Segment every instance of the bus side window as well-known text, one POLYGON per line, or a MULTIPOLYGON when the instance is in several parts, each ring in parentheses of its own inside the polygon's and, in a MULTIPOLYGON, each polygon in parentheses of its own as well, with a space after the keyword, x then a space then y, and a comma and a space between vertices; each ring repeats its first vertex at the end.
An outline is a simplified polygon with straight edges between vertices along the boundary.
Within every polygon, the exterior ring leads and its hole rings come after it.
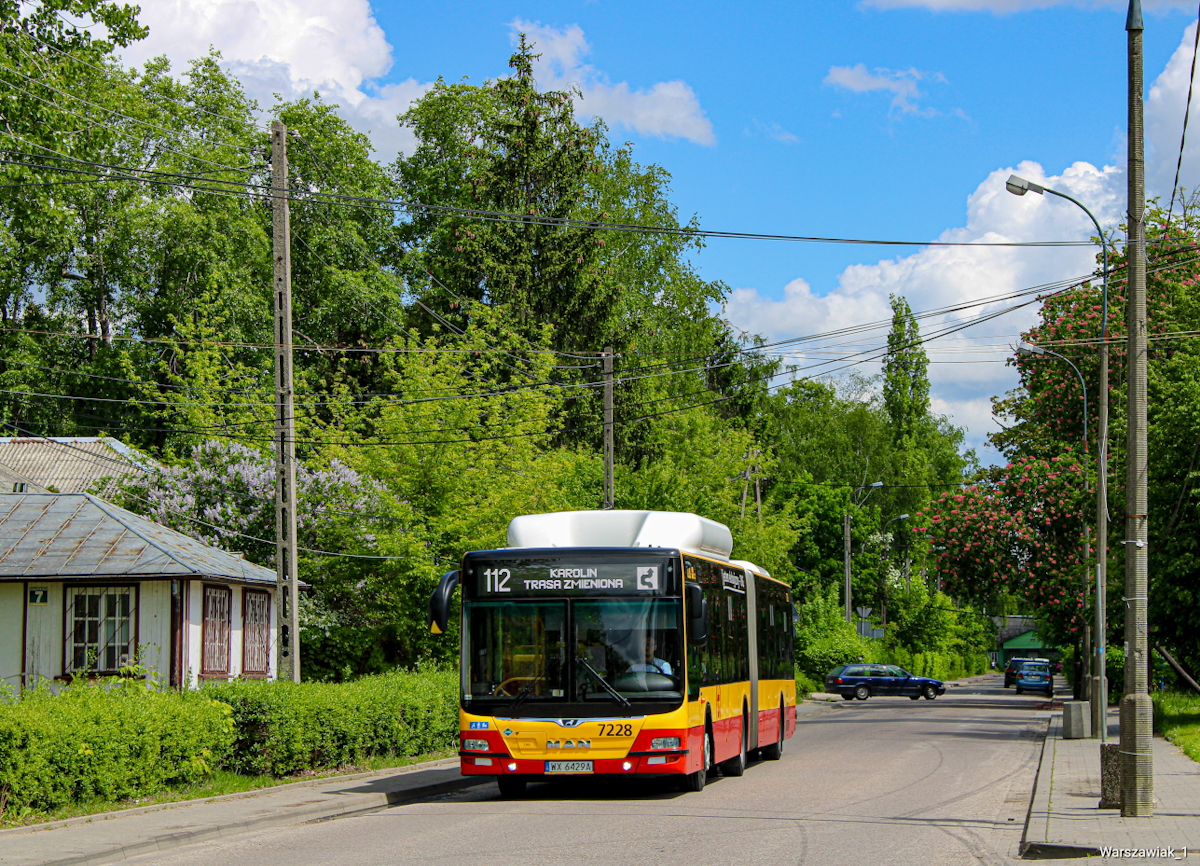
POLYGON ((724 612, 722 608, 723 601, 720 587, 719 576, 710 562, 697 560, 696 568, 707 602, 709 640, 705 647, 706 670, 703 684, 707 686, 715 685, 723 680, 724 640, 724 612))

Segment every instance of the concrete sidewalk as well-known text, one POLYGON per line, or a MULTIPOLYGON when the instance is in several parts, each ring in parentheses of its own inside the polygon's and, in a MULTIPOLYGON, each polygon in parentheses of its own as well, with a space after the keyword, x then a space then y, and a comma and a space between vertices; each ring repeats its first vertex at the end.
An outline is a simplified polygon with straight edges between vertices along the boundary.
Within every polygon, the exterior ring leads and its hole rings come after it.
MULTIPOLYGON (((99 866, 211 839, 228 837, 273 826, 297 824, 340 817, 454 792, 478 785, 495 785, 492 776, 462 777, 458 758, 355 775, 294 783, 233 795, 130 809, 28 827, 0 831, 0 866, 99 866)), ((821 714, 835 705, 807 702, 797 705, 797 720, 821 714)))
POLYGON ((240 794, 106 813, 31 827, 0 830, 0 863, 4 866, 96 866, 211 839, 227 837, 272 826, 303 823, 358 813, 455 791, 492 781, 486 777, 462 777, 458 758, 362 774, 288 784, 240 794))
MULTIPOLYGON (((1024 858, 1101 856, 1105 849, 1174 849, 1174 857, 1200 852, 1200 766, 1163 738, 1153 738, 1153 759, 1155 806, 1153 818, 1122 818, 1119 809, 1099 809, 1100 787, 1100 751, 1098 739, 1062 740, 1062 713, 1053 716, 1044 744, 1033 798, 1021 848, 1024 858)), ((1109 742, 1119 741, 1119 712, 1109 709, 1109 742)))

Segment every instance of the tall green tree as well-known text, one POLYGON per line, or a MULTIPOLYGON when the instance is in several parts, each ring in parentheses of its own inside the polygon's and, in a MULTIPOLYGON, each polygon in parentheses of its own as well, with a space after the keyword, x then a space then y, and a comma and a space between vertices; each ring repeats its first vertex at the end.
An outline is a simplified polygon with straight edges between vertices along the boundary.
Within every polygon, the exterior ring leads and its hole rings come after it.
POLYGON ((924 433, 930 414, 930 386, 928 376, 928 359, 923 346, 918 326, 907 301, 903 296, 891 295, 890 300, 893 316, 892 323, 887 342, 887 351, 883 361, 882 397, 885 410, 890 420, 895 440, 900 441, 906 437, 915 440, 924 433))

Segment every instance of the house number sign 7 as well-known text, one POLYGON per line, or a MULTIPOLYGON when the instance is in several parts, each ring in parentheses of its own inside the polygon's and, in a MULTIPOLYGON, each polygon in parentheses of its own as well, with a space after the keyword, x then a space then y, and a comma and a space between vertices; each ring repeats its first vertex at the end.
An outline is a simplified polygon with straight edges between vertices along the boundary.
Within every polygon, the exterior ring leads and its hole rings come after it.
POLYGON ((48 605, 48 598, 49 592, 47 587, 31 587, 28 591, 28 605, 33 606, 44 606, 48 605))

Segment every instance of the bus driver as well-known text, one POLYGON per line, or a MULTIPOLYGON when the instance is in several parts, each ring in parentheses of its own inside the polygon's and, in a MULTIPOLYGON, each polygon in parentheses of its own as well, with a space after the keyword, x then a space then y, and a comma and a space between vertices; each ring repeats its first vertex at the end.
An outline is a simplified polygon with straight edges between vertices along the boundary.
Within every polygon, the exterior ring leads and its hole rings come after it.
POLYGON ((664 660, 655 657, 656 641, 653 633, 647 633, 645 641, 644 663, 635 663, 630 666, 630 672, 657 672, 670 677, 672 673, 671 665, 664 660))

